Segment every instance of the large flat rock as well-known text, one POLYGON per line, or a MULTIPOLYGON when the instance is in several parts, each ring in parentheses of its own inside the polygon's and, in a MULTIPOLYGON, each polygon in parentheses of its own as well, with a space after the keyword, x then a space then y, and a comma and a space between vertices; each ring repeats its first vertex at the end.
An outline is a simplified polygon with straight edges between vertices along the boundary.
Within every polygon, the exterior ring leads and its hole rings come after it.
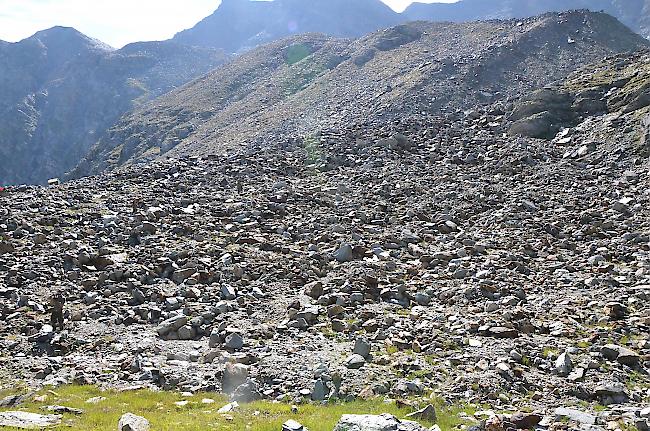
POLYGON ((62 416, 58 415, 43 415, 25 412, 0 412, 0 427, 11 427, 23 429, 40 429, 58 425, 61 423, 62 416))

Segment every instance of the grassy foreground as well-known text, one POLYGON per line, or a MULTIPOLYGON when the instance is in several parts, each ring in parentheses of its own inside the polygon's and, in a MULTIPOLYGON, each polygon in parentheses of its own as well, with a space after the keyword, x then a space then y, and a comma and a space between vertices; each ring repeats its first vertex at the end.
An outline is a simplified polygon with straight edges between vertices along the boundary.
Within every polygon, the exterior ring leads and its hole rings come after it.
MULTIPOLYGON (((188 398, 174 392, 154 392, 146 390, 123 392, 102 391, 95 387, 87 386, 66 386, 50 390, 45 389, 36 396, 47 396, 45 400, 27 402, 14 409, 0 409, 0 411, 21 410, 36 413, 47 414, 41 407, 51 405, 59 405, 85 410, 82 415, 65 414, 62 426, 50 429, 89 431, 103 431, 116 429, 119 418, 123 414, 129 412, 145 417, 150 421, 153 431, 253 430, 258 431, 280 431, 284 422, 289 419, 297 420, 312 431, 332 431, 335 425, 343 414, 373 414, 390 413, 401 419, 411 410, 398 408, 394 403, 387 403, 380 399, 323 405, 311 404, 299 405, 297 413, 292 413, 291 406, 286 404, 263 401, 242 405, 238 411, 220 415, 217 410, 229 402, 222 395, 202 393, 188 398), (94 397, 105 397, 106 399, 95 404, 85 402, 94 397), (186 405, 177 406, 175 402, 189 401, 186 405), (204 399, 214 400, 214 403, 205 404, 204 399)), ((458 413, 467 412, 467 408, 457 407, 452 408, 438 406, 438 425, 445 431, 449 430, 460 424, 458 413)), ((8 395, 9 391, 5 393, 0 392, 0 396, 8 395)), ((434 425, 422 422, 427 426, 434 425)), ((1 428, 8 431, 12 428, 1 428)))

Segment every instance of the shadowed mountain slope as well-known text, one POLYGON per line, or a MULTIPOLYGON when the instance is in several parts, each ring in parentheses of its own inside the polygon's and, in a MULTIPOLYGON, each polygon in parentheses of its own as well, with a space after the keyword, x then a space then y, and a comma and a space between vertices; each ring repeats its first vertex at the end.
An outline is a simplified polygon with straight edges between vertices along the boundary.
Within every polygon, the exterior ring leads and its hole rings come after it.
POLYGON ((20 42, 0 44, 0 161, 0 184, 23 183, 41 183, 52 177, 59 176, 76 165, 89 148, 123 113, 176 87, 210 70, 228 58, 219 50, 189 47, 173 42, 147 42, 132 44, 116 50, 71 28, 56 27, 38 33, 20 42))

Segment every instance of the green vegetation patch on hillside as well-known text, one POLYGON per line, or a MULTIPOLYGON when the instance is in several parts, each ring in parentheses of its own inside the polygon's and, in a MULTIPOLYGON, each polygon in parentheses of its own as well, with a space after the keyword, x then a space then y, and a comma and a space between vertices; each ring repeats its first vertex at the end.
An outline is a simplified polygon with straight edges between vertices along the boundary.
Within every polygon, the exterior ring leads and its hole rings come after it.
MULTIPOLYGON (((53 429, 77 431, 103 431, 116 428, 119 418, 129 412, 149 419, 153 431, 245 430, 266 431, 279 431, 287 420, 294 419, 314 431, 331 431, 343 414, 374 414, 389 413, 401 418, 413 411, 408 408, 400 408, 395 403, 381 399, 363 400, 346 403, 315 404, 311 403, 299 405, 296 412, 292 412, 292 405, 278 402, 260 401, 241 405, 239 409, 228 413, 217 412, 229 402, 223 395, 204 393, 186 396, 176 392, 156 392, 148 390, 122 391, 104 391, 92 386, 66 386, 58 388, 42 390, 24 404, 12 409, 0 409, 0 411, 17 410, 46 414, 45 406, 54 405, 82 409, 83 415, 64 414, 62 425, 53 429)), ((438 425, 444 430, 452 429, 460 424, 459 413, 470 413, 466 407, 448 407, 436 402, 438 410, 438 425)), ((434 425, 422 421, 425 426, 434 425)))

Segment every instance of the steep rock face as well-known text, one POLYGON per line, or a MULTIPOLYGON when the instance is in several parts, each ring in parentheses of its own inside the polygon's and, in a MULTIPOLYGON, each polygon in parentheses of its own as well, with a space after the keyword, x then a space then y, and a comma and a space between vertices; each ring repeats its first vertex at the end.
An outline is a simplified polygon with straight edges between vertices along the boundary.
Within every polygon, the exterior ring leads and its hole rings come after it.
POLYGON ((648 46, 648 42, 606 14, 581 11, 561 14, 550 14, 522 21, 499 21, 452 24, 413 23, 384 30, 353 42, 321 36, 302 36, 276 42, 247 53, 222 68, 127 115, 105 135, 73 174, 84 175, 128 163, 154 159, 162 155, 211 154, 253 142, 264 142, 268 137, 313 140, 322 130, 332 130, 347 124, 394 117, 413 112, 441 113, 465 110, 477 104, 503 102, 533 88, 541 87, 566 76, 579 67, 613 53, 629 51, 648 46))
POLYGON ((0 43, 0 95, 0 184, 41 183, 49 178, 62 175, 76 164, 103 132, 125 112, 206 72, 224 61, 226 56, 218 50, 188 47, 172 42, 149 42, 129 45, 120 50, 116 50, 98 41, 89 38, 71 28, 57 27, 37 33, 19 43, 0 43))
POLYGON ((646 0, 547 0, 543 1, 533 0, 496 0, 492 1, 476 0, 460 0, 459 2, 450 4, 430 3, 414 3, 408 7, 402 15, 408 19, 461 22, 484 19, 499 19, 522 18, 553 11, 566 11, 578 9, 587 9, 593 11, 603 11, 614 16, 635 31, 646 37, 650 37, 650 1, 646 0))
POLYGON ((175 41, 190 45, 216 47, 231 52, 246 50, 261 44, 294 34, 300 33, 317 32, 340 37, 359 37, 373 31, 393 25, 400 21, 400 16, 379 0, 276 0, 272 2, 243 0, 224 0, 214 14, 204 19, 193 28, 179 33, 174 37, 175 41))

